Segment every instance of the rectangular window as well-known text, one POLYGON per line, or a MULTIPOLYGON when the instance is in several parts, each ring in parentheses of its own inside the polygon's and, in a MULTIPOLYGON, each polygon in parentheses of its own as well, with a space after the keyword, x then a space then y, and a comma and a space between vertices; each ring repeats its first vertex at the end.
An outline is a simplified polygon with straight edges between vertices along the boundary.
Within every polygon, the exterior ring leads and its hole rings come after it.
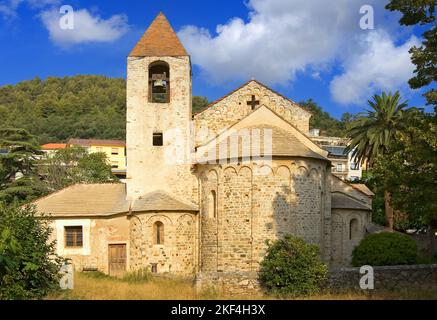
POLYGON ((343 172, 343 164, 337 164, 336 167, 336 171, 339 172, 343 172))
POLYGON ((66 226, 65 229, 65 247, 83 247, 83 227, 81 226, 66 226))
POLYGON ((119 153, 119 152, 118 148, 112 148, 111 150, 111 154, 114 155, 118 155, 119 153))
POLYGON ((163 133, 154 133, 153 136, 153 146, 163 146, 163 133))

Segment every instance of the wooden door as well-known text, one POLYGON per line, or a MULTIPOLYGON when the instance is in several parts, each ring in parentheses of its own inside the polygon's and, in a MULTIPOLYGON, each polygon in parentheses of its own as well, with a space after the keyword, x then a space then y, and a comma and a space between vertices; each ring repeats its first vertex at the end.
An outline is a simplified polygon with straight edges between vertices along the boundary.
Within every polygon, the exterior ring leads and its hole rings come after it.
POLYGON ((109 246, 108 254, 109 266, 109 274, 110 276, 121 277, 126 271, 126 244, 112 244, 110 245, 109 246))

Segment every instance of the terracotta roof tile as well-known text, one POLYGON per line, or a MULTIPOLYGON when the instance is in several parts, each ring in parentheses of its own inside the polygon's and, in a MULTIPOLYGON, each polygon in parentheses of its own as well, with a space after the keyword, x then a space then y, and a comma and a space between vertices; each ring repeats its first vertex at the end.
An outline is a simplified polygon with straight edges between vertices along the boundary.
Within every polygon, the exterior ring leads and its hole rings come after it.
POLYGON ((361 203, 355 199, 342 193, 336 192, 330 194, 333 196, 331 198, 331 208, 334 209, 345 209, 362 210, 371 211, 371 208, 368 207, 361 203))
POLYGON ((178 199, 164 191, 157 190, 159 191, 152 192, 143 196, 139 199, 134 201, 131 207, 131 211, 134 212, 162 211, 198 211, 198 207, 193 204, 187 203, 182 200, 178 199))
POLYGON ((160 13, 155 19, 139 41, 129 55, 131 57, 160 56, 189 56, 164 14, 160 13))
POLYGON ((48 213, 55 217, 64 216, 107 216, 122 213, 127 213, 129 210, 129 203, 126 199, 125 184, 78 184, 62 189, 47 196, 39 199, 33 202, 36 206, 38 211, 48 213))
POLYGON ((62 143, 49 143, 41 146, 41 149, 44 150, 53 150, 64 149, 66 148, 66 144, 62 143))

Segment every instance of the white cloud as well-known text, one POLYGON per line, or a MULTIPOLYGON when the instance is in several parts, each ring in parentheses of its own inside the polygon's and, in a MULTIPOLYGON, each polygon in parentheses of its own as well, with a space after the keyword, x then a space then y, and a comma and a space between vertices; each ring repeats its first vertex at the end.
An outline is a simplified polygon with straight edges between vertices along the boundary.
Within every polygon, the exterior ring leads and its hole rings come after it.
MULTIPOLYGON (((362 38, 370 36, 374 31, 359 29, 360 7, 365 4, 374 6, 376 30, 389 29, 392 23, 382 16, 386 13, 384 6, 386 1, 376 0, 338 0, 334 1, 318 0, 248 0, 249 13, 248 22, 236 17, 225 24, 216 27, 216 34, 211 34, 208 30, 193 26, 184 26, 178 34, 192 56, 194 64, 200 66, 206 77, 211 82, 219 84, 234 80, 246 80, 254 77, 270 85, 281 84, 286 85, 293 81, 298 73, 304 72, 315 78, 331 74, 333 67, 344 66, 346 74, 353 78, 353 74, 349 72, 351 65, 359 63, 359 59, 369 58, 361 54, 363 45, 362 38)), ((411 41, 399 47, 393 45, 392 39, 385 37, 364 43, 370 46, 369 50, 375 49, 375 42, 384 41, 381 45, 392 49, 385 57, 407 64, 400 69, 411 71, 411 63, 405 60, 411 41), (392 59, 391 54, 396 55, 392 59)), ((354 87, 343 81, 344 90, 360 90, 369 88, 370 76, 363 76, 354 87)), ((390 78, 390 88, 408 79, 407 72, 397 73, 399 82, 389 77, 385 78, 381 76, 379 84, 390 78)), ((375 63, 386 62, 378 59, 375 63)), ((391 70, 389 66, 381 70, 391 70)), ((391 16, 393 20, 399 17, 391 16)), ((336 83, 331 86, 337 88, 336 83)))
POLYGON ((93 16, 88 10, 84 9, 74 11, 74 29, 61 29, 59 23, 61 15, 58 10, 52 9, 54 10, 43 11, 41 14, 41 18, 43 23, 49 32, 50 39, 56 44, 62 47, 69 47, 78 44, 96 42, 112 42, 118 39, 126 33, 129 29, 127 22, 127 16, 123 14, 114 15, 106 20, 98 16, 93 16))
POLYGON ((16 17, 19 6, 23 4, 27 4, 30 8, 37 9, 43 8, 49 6, 55 5, 59 3, 59 0, 4 0, 0 5, 0 15, 2 15, 4 19, 10 20, 16 17))
POLYGON ((420 45, 419 41, 414 35, 402 45, 396 47, 389 35, 385 32, 380 32, 374 31, 367 34, 363 39, 362 51, 358 51, 348 57, 344 64, 344 72, 333 79, 330 87, 332 96, 335 101, 343 104, 361 103, 368 99, 373 93, 380 90, 391 91, 395 91, 405 86, 407 80, 411 77, 414 70, 414 66, 410 59, 409 48, 420 45))

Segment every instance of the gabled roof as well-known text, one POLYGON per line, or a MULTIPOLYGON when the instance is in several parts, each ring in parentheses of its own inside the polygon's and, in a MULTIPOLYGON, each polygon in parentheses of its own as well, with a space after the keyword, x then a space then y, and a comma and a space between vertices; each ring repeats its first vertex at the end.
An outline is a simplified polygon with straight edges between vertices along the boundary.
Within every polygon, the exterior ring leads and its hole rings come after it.
MULTIPOLYGON (((262 105, 254 111, 238 122, 232 125, 224 130, 214 138, 207 142, 197 147, 197 153, 198 159, 204 158, 209 151, 209 156, 216 154, 218 160, 220 157, 218 150, 220 143, 226 139, 230 139, 230 136, 243 130, 247 130, 260 129, 262 134, 263 129, 272 129, 272 156, 284 156, 307 157, 330 161, 327 157, 328 153, 313 142, 303 133, 292 124, 285 120, 275 112, 264 105, 262 105), (216 152, 210 152, 216 149, 216 152)), ((269 156, 268 150, 260 150, 262 155, 269 156)), ((227 147, 231 146, 228 140, 227 147)), ((231 153, 228 150, 226 157, 231 153)), ((264 139, 260 137, 261 143, 264 139)))
POLYGON ((65 188, 33 202, 36 206, 38 211, 50 214, 55 217, 104 216, 108 216, 121 213, 127 213, 129 210, 129 203, 126 198, 125 184, 118 183, 116 184, 78 184, 65 188))
POLYGON ((129 55, 131 57, 162 56, 188 56, 188 54, 174 31, 167 19, 163 13, 159 13, 150 26, 136 45, 129 55))
POLYGON ((120 147, 124 147, 126 146, 126 142, 122 140, 114 140, 94 139, 77 139, 73 138, 69 140, 67 144, 70 145, 75 145, 87 147, 94 146, 101 146, 120 147))
POLYGON ((252 82, 253 82, 265 88, 275 94, 287 100, 297 107, 309 113, 309 114, 313 114, 311 112, 302 106, 291 99, 281 94, 260 82, 257 80, 253 79, 248 81, 239 87, 220 98, 210 103, 202 109, 197 112, 193 114, 193 116, 199 114, 213 106, 217 104, 226 98, 230 96, 236 92, 250 84, 252 82))
POLYGON ((360 202, 349 196, 343 193, 338 192, 334 192, 330 195, 332 195, 331 200, 331 208, 334 209, 343 209, 362 210, 371 211, 371 209, 360 202))
POLYGON ((134 201, 131 206, 131 212, 137 212, 160 211, 188 211, 190 212, 199 210, 199 208, 193 204, 186 202, 175 197, 164 191, 159 190, 147 194, 134 201))

